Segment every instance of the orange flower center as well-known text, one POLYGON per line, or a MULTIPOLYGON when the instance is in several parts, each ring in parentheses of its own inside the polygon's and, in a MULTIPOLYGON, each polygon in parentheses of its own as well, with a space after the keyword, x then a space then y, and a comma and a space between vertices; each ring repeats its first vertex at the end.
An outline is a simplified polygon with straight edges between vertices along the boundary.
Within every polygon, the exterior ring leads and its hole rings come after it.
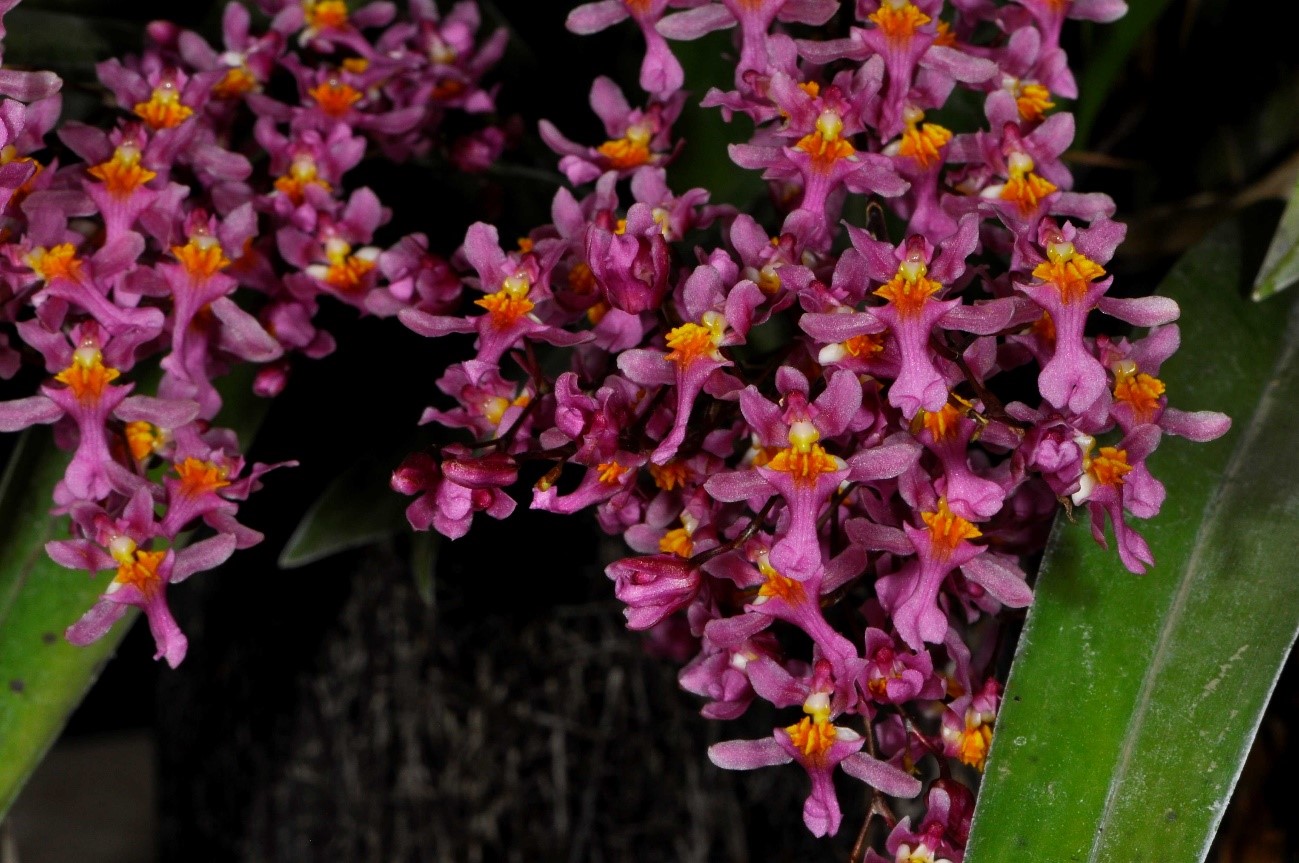
POLYGON ((1145 423, 1152 421, 1160 406, 1159 399, 1165 392, 1165 384, 1156 377, 1137 371, 1135 363, 1124 361, 1115 368, 1114 398, 1130 405, 1138 422, 1145 423))
POLYGON ((884 334, 863 334, 851 337, 843 343, 844 348, 852 357, 870 359, 884 350, 884 334))
POLYGON ((931 18, 910 2, 897 2, 897 0, 884 0, 879 9, 870 15, 868 20, 874 23, 891 41, 904 42, 913 37, 918 28, 930 22, 931 18))
POLYGON ((631 169, 648 163, 652 157, 649 145, 651 136, 648 129, 639 125, 629 127, 623 137, 606 141, 598 147, 598 152, 608 160, 610 167, 619 170, 631 169))
POLYGON ((351 245, 335 237, 326 244, 326 253, 329 263, 323 279, 330 286, 343 293, 348 293, 356 290, 362 286, 366 276, 375 268, 375 262, 369 258, 351 254, 351 245))
POLYGON ((670 491, 683 486, 690 476, 691 471, 685 462, 675 460, 663 465, 659 465, 651 463, 648 468, 656 486, 661 490, 670 491))
POLYGON ((815 721, 811 716, 805 716, 798 722, 784 729, 795 746, 812 764, 821 763, 835 741, 837 734, 836 726, 828 721, 815 721))
POLYGON ((507 329, 534 308, 534 304, 527 298, 531 287, 528 279, 521 275, 515 275, 505 280, 500 290, 476 300, 475 304, 488 310, 493 324, 499 329, 507 329))
POLYGON ((218 489, 230 485, 225 469, 210 462, 191 457, 173 466, 181 482, 180 492, 186 496, 194 497, 214 492, 218 489))
POLYGON ((251 92, 258 88, 258 81, 246 64, 229 68, 222 78, 213 88, 213 95, 220 99, 231 99, 238 98, 251 92))
POLYGON ((856 152, 850 143, 842 137, 843 121, 836 112, 827 109, 821 113, 816 122, 816 130, 802 138, 795 144, 795 148, 806 153, 811 157, 812 167, 820 173, 828 173, 836 161, 854 157, 856 152))
POLYGON ((982 771, 984 769, 993 734, 991 723, 980 721, 971 710, 965 717, 965 728, 958 732, 944 732, 944 736, 953 738, 958 758, 961 762, 982 771))
POLYGON ((101 352, 92 345, 83 345, 75 351, 70 365, 55 376, 55 380, 65 385, 80 401, 87 402, 97 401, 102 395, 106 386, 121 375, 117 369, 103 365, 101 352))
POLYGON ((1113 447, 1101 447, 1097 455, 1086 460, 1085 469, 1093 477, 1097 484, 1111 486, 1119 486, 1126 482, 1126 474, 1132 470, 1132 466, 1128 463, 1126 451, 1113 447))
POLYGON ((1016 204, 1022 214, 1026 217, 1035 213, 1042 199, 1056 190, 1056 186, 1033 172, 1035 166, 1031 157, 1021 153, 1016 153, 1009 158, 1009 178, 999 194, 1001 198, 1016 204))
POLYGON ((124 197, 156 177, 156 173, 145 168, 140 163, 141 151, 135 144, 128 142, 117 147, 110 159, 86 169, 89 175, 101 181, 109 192, 116 197, 124 197))
POLYGON ((146 596, 151 596, 161 583, 156 570, 166 555, 166 551, 153 551, 135 550, 130 558, 120 562, 114 581, 119 584, 134 587, 146 596))
POLYGON ((608 485, 613 485, 618 484, 621 478, 630 468, 615 462, 608 462, 597 464, 598 478, 601 483, 608 485))
POLYGON ((675 362, 682 370, 700 358, 707 357, 721 361, 721 356, 718 350, 725 331, 725 318, 721 315, 712 311, 704 313, 700 323, 686 323, 669 331, 666 337, 666 344, 671 350, 666 356, 667 361, 675 362))
POLYGON ((693 552, 693 544, 690 531, 686 526, 668 531, 660 540, 658 545, 661 552, 674 554, 683 558, 689 558, 693 552))
POLYGON ((1069 304, 1080 301, 1085 297, 1089 290, 1091 282, 1106 275, 1102 267, 1076 251, 1071 242, 1048 243, 1046 249, 1048 260, 1036 266, 1033 271, 1034 277, 1054 285, 1060 293, 1062 302, 1069 304))
POLYGON ((951 512, 945 498, 940 498, 937 511, 921 513, 921 517, 929 530, 931 543, 936 556, 943 558, 948 557, 962 541, 970 540, 981 536, 981 532, 970 522, 951 512))
POLYGON ((307 27, 312 30, 341 29, 347 25, 348 19, 347 3, 342 0, 304 0, 304 10, 307 27))
POLYGON ((898 150, 899 155, 910 158, 923 170, 942 162, 940 150, 952 139, 952 133, 944 127, 930 123, 921 123, 924 114, 916 112, 919 116, 909 120, 900 142, 898 150))
POLYGON ((325 180, 318 178, 317 164, 310 156, 302 155, 295 158, 288 173, 276 179, 274 183, 275 189, 286 196, 296 206, 303 202, 306 187, 310 185, 317 185, 327 192, 332 191, 332 186, 325 180))
POLYGON ((193 110, 180 101, 180 95, 173 82, 165 82, 152 91, 149 101, 137 103, 133 108, 134 113, 154 129, 174 128, 178 126, 193 114, 193 110))
POLYGON ((163 435, 159 428, 146 421, 136 421, 125 424, 125 435, 128 447, 133 457, 137 462, 142 461, 152 454, 162 441, 163 435))
POLYGON ((1021 118, 1028 122, 1037 122, 1043 119, 1046 111, 1056 105, 1050 99, 1050 91, 1042 84, 1030 83, 1019 87, 1016 94, 1016 102, 1021 118))
POLYGON ((202 282, 208 279, 216 273, 230 265, 231 261, 226 257, 218 240, 209 234, 203 232, 194 234, 184 246, 173 246, 171 250, 190 276, 196 281, 202 282))
POLYGON ((891 303, 901 317, 913 317, 920 313, 928 299, 941 290, 943 286, 937 282, 926 278, 927 266, 923 261, 910 260, 904 261, 893 278, 873 293, 891 303))
POLYGON ((922 411, 922 419, 923 427, 929 431, 935 441, 942 441, 956 435, 959 430, 959 421, 962 415, 958 409, 949 404, 945 404, 938 412, 922 411))
POLYGON ((74 281, 80 279, 82 262, 75 254, 75 247, 69 243, 63 243, 48 249, 37 247, 24 257, 24 262, 46 282, 59 278, 66 278, 74 281))
POLYGON ((359 91, 347 84, 334 79, 330 79, 308 90, 308 94, 319 106, 325 114, 336 119, 344 117, 363 96, 359 91))

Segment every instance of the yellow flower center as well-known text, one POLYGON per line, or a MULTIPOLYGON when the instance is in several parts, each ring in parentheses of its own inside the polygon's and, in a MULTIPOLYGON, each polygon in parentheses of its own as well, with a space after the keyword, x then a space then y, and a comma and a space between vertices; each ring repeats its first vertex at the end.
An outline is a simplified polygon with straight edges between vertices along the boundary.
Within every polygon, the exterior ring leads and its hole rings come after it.
POLYGON ((1098 485, 1119 486, 1126 482, 1126 474, 1132 470, 1132 466, 1128 463, 1126 451, 1113 447, 1101 447, 1096 455, 1085 460, 1084 467, 1098 485))
POLYGON ((1034 277, 1054 285, 1059 292, 1063 303, 1070 304, 1082 300, 1088 292, 1091 282, 1106 275, 1102 267, 1076 251, 1072 243, 1060 241, 1047 244, 1046 251, 1048 260, 1036 266, 1033 271, 1034 277))
POLYGON ((883 298, 893 305, 901 317, 912 317, 918 315, 928 300, 942 288, 942 284, 926 278, 927 266, 922 260, 908 260, 903 262, 892 279, 873 293, 883 298))
POLYGON ((868 17, 891 41, 900 42, 908 41, 920 27, 930 22, 931 18, 910 2, 897 2, 897 0, 885 0, 877 11, 868 17))
POLYGON ((193 114, 193 110, 180 101, 180 95, 174 83, 167 81, 154 89, 148 101, 137 103, 133 108, 134 113, 154 129, 174 128, 178 126, 193 114))
POLYGON ((966 712, 964 729, 959 731, 945 727, 942 732, 945 740, 954 745, 958 759, 963 763, 982 771, 985 765, 993 734, 992 723, 983 720, 977 712, 972 710, 966 712))
POLYGON ((63 243, 48 249, 41 247, 35 248, 23 258, 24 262, 47 283, 57 278, 65 278, 75 281, 80 278, 82 262, 75 254, 75 247, 69 243, 63 243))
POLYGON ((213 492, 230 484, 225 469, 210 462, 191 457, 173 466, 181 482, 180 492, 186 496, 194 497, 213 492))
POLYGON ((809 154, 813 168, 821 173, 828 173, 836 161, 853 157, 856 152, 849 141, 842 137, 843 123, 838 114, 828 108, 817 118, 815 131, 803 137, 795 144, 795 148, 809 154))
POLYGON ((359 91, 347 84, 333 78, 308 90, 308 94, 319 106, 325 114, 336 119, 344 117, 363 96, 359 91))
POLYGON ((884 351, 884 334, 863 334, 851 337, 842 344, 844 348, 852 357, 869 359, 884 351))
POLYGON ((161 583, 156 570, 166 555, 166 551, 154 551, 134 550, 128 559, 120 561, 114 580, 118 584, 134 587, 147 597, 152 595, 161 583))
POLYGON ((899 143, 898 154, 910 158, 923 170, 940 163, 942 159, 940 151, 952 138, 952 133, 947 128, 931 123, 922 123, 924 113, 917 111, 907 111, 906 128, 899 143))
POLYGON ((318 170, 314 159, 304 154, 296 157, 291 165, 288 173, 276 179, 274 183, 275 189, 286 196, 296 206, 303 202, 306 187, 310 185, 317 185, 327 192, 332 191, 332 186, 326 181, 318 177, 318 170))
POLYGON ((1019 113, 1022 119, 1029 122, 1037 122, 1043 119, 1046 111, 1056 105, 1050 99, 1051 94, 1045 86, 1035 83, 1024 84, 1017 88, 1016 101, 1019 113))
POLYGON ((204 281, 232 263, 224 254, 221 244, 216 238, 205 232, 193 234, 185 246, 174 246, 170 249, 190 276, 197 281, 204 281))
POLYGON ((813 485, 820 474, 840 470, 844 465, 838 458, 830 455, 817 442, 821 435, 810 422, 800 421, 792 424, 788 435, 790 446, 777 452, 766 464, 769 469, 789 473, 797 485, 813 485))
POLYGON ((347 25, 348 17, 347 3, 342 0, 304 0, 303 5, 307 27, 312 30, 341 29, 347 25))
POLYGON ((1129 404, 1138 422, 1145 423, 1152 421, 1156 412, 1159 408, 1159 399, 1166 392, 1164 382, 1153 376, 1138 372, 1135 363, 1127 359, 1116 366, 1114 393, 1116 400, 1129 404))
POLYGON ((959 516, 952 513, 945 498, 940 498, 937 511, 921 513, 921 518, 929 529, 932 548, 938 557, 947 558, 961 542, 979 537, 982 533, 972 523, 959 516))
POLYGON ((128 447, 133 457, 137 462, 142 461, 152 454, 163 441, 163 434, 161 429, 146 421, 136 421, 125 424, 125 435, 128 447))
POLYGON ((109 192, 116 197, 124 197, 156 177, 156 173, 145 168, 140 164, 141 150, 133 143, 127 142, 118 146, 110 159, 86 169, 89 175, 101 181, 109 192))
POLYGON ((628 128, 623 137, 606 141, 597 148, 599 153, 607 159, 611 167, 618 170, 626 170, 646 164, 652 159, 649 144, 651 137, 650 130, 642 125, 633 125, 628 128))
POLYGON ((935 441, 942 441, 954 436, 959 432, 959 422, 962 415, 958 409, 949 404, 945 404, 939 411, 921 411, 923 427, 929 431, 935 441))
POLYGON ((1056 186, 1033 172, 1035 165, 1031 157, 1021 153, 1014 153, 1009 160, 1009 178, 1001 190, 1000 197, 1017 205, 1022 215, 1027 217, 1036 211, 1042 199, 1056 190, 1056 186))
POLYGON ((74 352, 70 365, 55 376, 55 380, 66 385, 71 392, 81 401, 96 401, 101 397, 107 385, 121 375, 117 369, 103 365, 102 353, 92 345, 83 345, 74 352))
POLYGON ((700 358, 707 357, 720 361, 722 357, 718 349, 723 339, 726 324, 724 316, 712 311, 703 313, 700 323, 686 323, 669 331, 666 337, 666 344, 671 350, 666 356, 667 361, 675 362, 682 370, 700 358))
POLYGON ((691 472, 686 462, 675 460, 663 465, 650 464, 648 468, 655 485, 661 490, 670 491, 683 486, 690 476, 691 472))
POLYGON ((784 729, 795 747, 813 764, 818 764, 823 762, 828 751, 835 741, 838 728, 827 720, 815 721, 811 716, 805 716, 798 722, 784 729))
POLYGON ((531 286, 529 280, 524 276, 519 274, 504 280, 501 290, 476 300, 475 304, 488 310, 493 325, 500 329, 507 329, 532 310, 535 306, 528 298, 531 286))

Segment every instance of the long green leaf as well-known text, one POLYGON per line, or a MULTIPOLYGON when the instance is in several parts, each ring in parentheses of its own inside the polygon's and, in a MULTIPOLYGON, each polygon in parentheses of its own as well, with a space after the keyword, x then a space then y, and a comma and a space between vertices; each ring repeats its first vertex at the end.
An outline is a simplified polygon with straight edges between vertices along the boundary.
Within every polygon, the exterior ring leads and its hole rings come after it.
MULTIPOLYGON (((49 516, 53 489, 66 468, 70 454, 55 449, 45 428, 24 433, 0 482, 0 822, 37 765, 118 646, 137 614, 134 609, 102 639, 86 647, 75 647, 65 641, 63 631, 92 606, 107 584, 103 573, 97 578, 61 567, 50 560, 43 549, 46 541, 69 536, 68 518, 49 516)), ((232 426, 246 446, 264 416, 267 401, 251 396, 252 367, 242 367, 219 383, 226 404, 221 419, 232 426)))
POLYGON ((47 429, 26 433, 14 453, 0 486, 0 631, 0 821, 24 783, 121 640, 134 617, 134 611, 101 640, 82 649, 65 642, 63 631, 93 605, 106 582, 56 565, 44 553, 45 542, 67 535, 67 519, 48 516, 51 492, 67 466, 68 456, 49 443, 47 429))
POLYGON ((1294 284, 1299 281, 1299 182, 1297 182, 1282 216, 1254 283, 1253 296, 1254 300, 1262 300, 1294 284))
POLYGON ((1294 447, 1294 407, 1299 397, 1299 320, 1244 300, 1250 277, 1242 252, 1254 228, 1235 222, 1222 226, 1181 261, 1160 291, 1182 303, 1183 351, 1163 369, 1170 398, 1184 408, 1225 410, 1235 419, 1231 433, 1210 445, 1167 439, 1150 461, 1151 471, 1166 483, 1169 494, 1160 517, 1142 526, 1158 563, 1143 577, 1135 577, 1091 541, 1086 523, 1057 523, 1007 687, 966 858, 967 863, 1013 860, 1116 862, 1147 858, 1182 863, 1204 860, 1299 624, 1299 585, 1289 538, 1299 516, 1299 448, 1294 447))
MULTIPOLYGON (((405 523, 403 513, 408 501, 390 489, 388 480, 391 468, 377 458, 367 456, 339 474, 306 512, 281 553, 278 563, 284 569, 299 567, 347 550, 371 544, 402 530, 405 523)), ((387 465, 397 463, 395 458, 387 465)))

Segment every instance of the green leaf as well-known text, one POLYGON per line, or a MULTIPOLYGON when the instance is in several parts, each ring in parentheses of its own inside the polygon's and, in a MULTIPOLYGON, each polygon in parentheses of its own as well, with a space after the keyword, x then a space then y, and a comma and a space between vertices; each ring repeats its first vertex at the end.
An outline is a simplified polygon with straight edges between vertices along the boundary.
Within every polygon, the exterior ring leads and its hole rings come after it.
POLYGON ((1250 273, 1244 252, 1256 229, 1239 219, 1220 227, 1180 262, 1160 290, 1182 304, 1182 351, 1162 369, 1172 402, 1186 409, 1221 409, 1233 417, 1233 430, 1221 440, 1201 445, 1167 437, 1148 464, 1169 492, 1160 517, 1140 525, 1158 562, 1144 577, 1133 576, 1091 540, 1085 519, 1057 522, 1007 686, 966 857, 967 863, 1010 860, 1121 861, 1150 858, 1180 863, 1204 860, 1299 624, 1299 591, 1289 539, 1299 512, 1299 449, 1293 445, 1294 404, 1299 398, 1299 318, 1244 301, 1250 273))
POLYGON ((58 451, 49 441, 49 430, 41 429, 23 435, 0 484, 0 670, 0 821, 25 782, 134 620, 134 610, 98 642, 81 649, 65 641, 63 631, 93 605, 106 583, 104 575, 97 578, 61 567, 46 557, 45 542, 67 535, 67 519, 48 516, 52 491, 67 466, 68 454, 58 451))
POLYGON ((402 529, 405 523, 403 513, 408 502, 389 488, 391 468, 373 457, 366 457, 351 466, 333 480, 304 516, 280 555, 279 565, 286 569, 302 566, 347 550, 375 543, 402 529))
MULTIPOLYGON (((108 582, 105 573, 95 577, 59 566, 49 559, 43 547, 48 540, 69 537, 68 518, 49 516, 53 488, 62 477, 71 456, 53 446, 46 428, 24 433, 0 482, 0 822, 39 762, 116 649, 137 614, 134 608, 102 639, 86 647, 75 647, 65 641, 63 632, 94 604, 108 582)), ((251 395, 252 367, 241 367, 218 384, 226 402, 221 419, 235 429, 241 441, 248 442, 265 413, 266 401, 251 395)))
POLYGON ((1253 296, 1254 300, 1262 300, 1294 284, 1299 281, 1299 182, 1297 182, 1282 216, 1254 283, 1253 296))

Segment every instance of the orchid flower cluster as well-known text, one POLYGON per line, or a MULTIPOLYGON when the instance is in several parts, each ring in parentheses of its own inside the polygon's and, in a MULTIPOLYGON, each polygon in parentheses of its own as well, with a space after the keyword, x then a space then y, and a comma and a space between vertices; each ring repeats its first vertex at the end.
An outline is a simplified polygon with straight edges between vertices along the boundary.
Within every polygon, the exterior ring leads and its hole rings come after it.
MULTIPOLYGON (((421 235, 407 236, 385 250, 371 243, 389 214, 369 188, 347 189, 345 175, 370 152, 405 160, 445 144, 448 158, 468 171, 488 166, 505 144, 504 131, 490 125, 454 142, 440 142, 437 132, 449 112, 487 114, 494 98, 480 80, 504 49, 504 31, 476 44, 477 7, 465 1, 443 18, 430 2, 414 2, 403 19, 390 3, 373 3, 351 12, 342 0, 267 0, 270 28, 255 34, 249 9, 235 2, 225 9, 222 47, 162 21, 149 26, 150 44, 142 57, 99 64, 98 75, 122 117, 110 132, 70 122, 57 135, 76 159, 37 161, 60 112, 59 79, 51 73, 0 72, 0 219, 0 295, 3 299, 0 374, 11 378, 26 356, 42 362, 49 376, 37 395, 0 404, 0 430, 52 423, 57 442, 74 453, 53 495, 57 511, 70 514, 73 536, 47 544, 54 561, 73 569, 116 571, 99 602, 66 631, 75 645, 97 640, 132 606, 144 609, 159 655, 174 667, 184 658, 188 643, 167 608, 166 588, 261 540, 261 534, 237 521, 238 507, 273 466, 246 464, 233 431, 214 425, 223 405, 215 381, 237 365, 255 365, 254 392, 270 397, 285 387, 293 357, 319 358, 334 349, 334 338, 313 323, 324 296, 379 316, 407 308, 438 309, 456 296, 458 281, 421 235), (201 522, 216 535, 182 548, 179 538, 201 522), (292 98, 272 97, 273 84, 292 98)), ((0 15, 17 1, 2 0, 0 15)))
POLYGON ((1122 0, 854 0, 598 0, 570 12, 568 29, 584 35, 630 20, 645 38, 638 107, 607 77, 595 80, 589 101, 608 138, 576 143, 549 122, 539 128, 572 186, 554 194, 552 222, 505 246, 493 225, 472 225, 457 258, 468 291, 458 314, 412 307, 398 317, 421 335, 472 334, 475 355, 447 369, 436 383, 446 401, 422 417, 461 438, 409 456, 392 477, 413 526, 459 538, 479 512, 503 519, 517 507, 509 489, 528 475, 532 508, 560 514, 586 510, 636 553, 606 568, 631 629, 650 630, 657 646, 685 660, 680 685, 705 699, 705 717, 734 720, 759 699, 790 714, 766 738, 716 743, 708 754, 722 768, 749 769, 797 762, 812 783, 802 815, 812 834, 836 834, 843 819, 834 784, 837 769, 867 783, 890 828, 884 861, 960 861, 973 807, 967 767, 983 768, 1001 695, 990 670, 1001 610, 1031 604, 1024 564, 1040 551, 1058 505, 1087 508, 1096 540, 1105 545, 1107 521, 1124 565, 1137 574, 1154 562, 1147 544, 1126 519, 1153 517, 1165 493, 1145 463, 1166 433, 1204 442, 1227 431, 1225 415, 1171 408, 1158 369, 1178 346, 1177 305, 1164 297, 1116 298, 1105 268, 1125 233, 1108 196, 1076 192, 1062 157, 1074 137, 1074 119, 1054 103, 1078 95, 1059 37, 1066 18, 1111 21, 1126 11, 1122 0), (733 90, 706 92, 700 104, 752 121, 752 140, 729 147, 732 161, 769 181, 775 218, 768 223, 711 201, 708 189, 673 190, 669 166, 708 142, 678 140, 671 131, 688 98, 671 44, 725 28, 738 40, 733 90), (986 127, 949 130, 938 121, 953 95, 982 103, 986 127), (880 795, 917 798, 931 775, 924 818, 895 820, 880 795), (1100 316, 1151 330, 1141 339, 1092 331, 1100 316))

